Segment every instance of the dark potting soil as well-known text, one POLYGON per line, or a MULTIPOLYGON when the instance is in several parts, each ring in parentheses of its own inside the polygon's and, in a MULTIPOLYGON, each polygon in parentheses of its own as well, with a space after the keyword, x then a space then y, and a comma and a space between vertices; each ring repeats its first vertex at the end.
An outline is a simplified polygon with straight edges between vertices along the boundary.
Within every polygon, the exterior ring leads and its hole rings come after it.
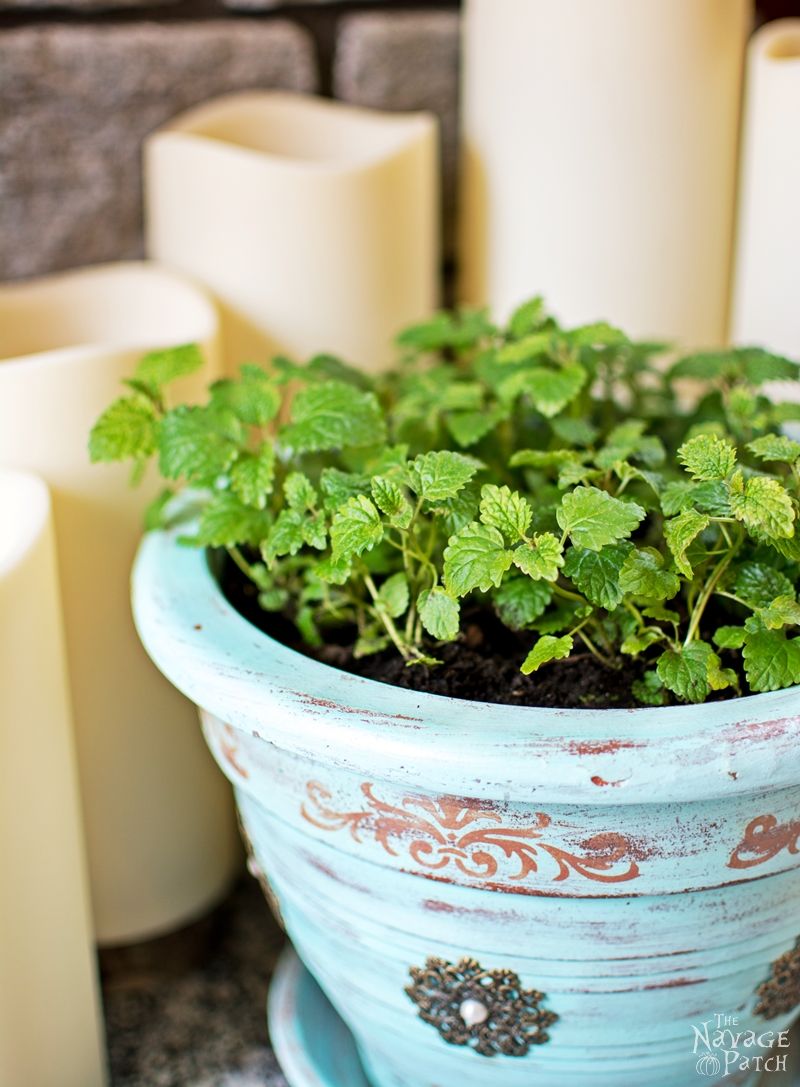
POLYGON ((459 640, 435 648, 434 655, 444 663, 434 668, 422 665, 407 666, 394 649, 357 659, 353 654, 354 630, 345 627, 327 634, 336 639, 317 649, 304 644, 292 622, 283 615, 264 611, 258 604, 256 589, 227 558, 219 576, 223 594, 242 616, 272 638, 309 657, 351 673, 410 690, 484 702, 541 707, 578 708, 636 708, 642 706, 631 693, 631 684, 645 672, 646 664, 627 658, 615 669, 604 666, 589 653, 576 653, 527 677, 518 671, 536 636, 531 632, 514 633, 503 626, 490 609, 476 610, 465 615, 459 640))

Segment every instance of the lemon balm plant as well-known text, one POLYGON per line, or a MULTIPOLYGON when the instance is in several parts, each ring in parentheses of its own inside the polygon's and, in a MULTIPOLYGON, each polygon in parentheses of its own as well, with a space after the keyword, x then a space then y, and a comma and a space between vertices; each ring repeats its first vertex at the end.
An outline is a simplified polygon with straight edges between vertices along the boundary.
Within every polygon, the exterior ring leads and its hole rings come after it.
POLYGON ((693 355, 659 366, 664 345, 636 343, 607 323, 563 329, 534 298, 500 329, 482 312, 443 313, 397 338, 402 360, 395 371, 372 379, 325 355, 300 366, 280 357, 267 369, 245 364, 239 377, 212 384, 207 404, 166 406, 168 383, 201 365, 192 346, 147 356, 91 432, 90 451, 94 461, 133 459, 137 476, 152 457, 169 486, 147 515, 150 528, 165 523, 177 488, 193 489, 186 543, 224 550, 256 589, 262 609, 289 617, 309 647, 320 647, 334 628, 352 629, 355 657, 393 650, 411 667, 439 668, 442 644, 461 639, 465 609, 490 611, 527 642, 520 669, 530 675, 582 651, 615 670, 634 662, 632 692, 641 703, 691 702, 783 688, 800 682, 800 538, 796 535, 800 496, 800 444, 785 434, 785 424, 800 418, 798 405, 774 403, 762 392, 766 382, 797 379, 796 363, 753 347, 693 355))

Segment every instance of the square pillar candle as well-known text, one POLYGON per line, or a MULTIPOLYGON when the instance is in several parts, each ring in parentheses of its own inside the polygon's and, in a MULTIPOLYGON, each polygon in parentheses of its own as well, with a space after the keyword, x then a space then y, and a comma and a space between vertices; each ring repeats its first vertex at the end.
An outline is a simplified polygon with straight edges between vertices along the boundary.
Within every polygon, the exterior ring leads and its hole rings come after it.
POLYGON ((67 679, 50 501, 46 485, 34 475, 0 469, 0 1083, 9 1087, 101 1087, 106 1082, 95 955, 67 679))
POLYGON ((132 942, 172 929, 201 915, 223 895, 240 861, 229 790, 206 753, 193 709, 156 671, 141 648, 131 619, 128 588, 131 563, 143 528, 142 511, 159 487, 153 478, 137 489, 128 488, 126 467, 89 464, 88 434, 99 413, 123 392, 120 380, 131 375, 140 356, 149 350, 191 342, 199 343, 207 361, 203 372, 182 379, 181 397, 198 395, 218 369, 218 315, 208 295, 182 278, 151 265, 134 263, 98 267, 0 287, 0 465, 37 471, 52 490, 80 780, 84 807, 96 937, 103 945, 132 942))
POLYGON ((800 250, 800 19, 785 19, 766 24, 752 38, 748 53, 734 293, 730 339, 740 344, 761 344, 795 358, 800 357, 800 304, 798 300, 798 254, 800 250))
POLYGON ((438 160, 436 120, 426 113, 383 113, 290 93, 263 92, 232 95, 207 103, 176 118, 147 141, 145 156, 147 242, 149 255, 194 277, 213 291, 222 307, 225 363, 230 371, 243 362, 266 362, 276 352, 300 359, 322 352, 334 354, 369 371, 381 368, 393 359, 392 339, 402 326, 427 316, 438 304, 438 160))
POLYGON ((751 20, 751 0, 593 0, 556 3, 551 0, 466 0, 462 75, 463 193, 460 235, 461 300, 489 306, 501 318, 534 293, 541 292, 555 313, 569 325, 610 318, 635 337, 670 339, 689 346, 718 344, 725 336, 733 224, 739 108, 745 43, 751 20))

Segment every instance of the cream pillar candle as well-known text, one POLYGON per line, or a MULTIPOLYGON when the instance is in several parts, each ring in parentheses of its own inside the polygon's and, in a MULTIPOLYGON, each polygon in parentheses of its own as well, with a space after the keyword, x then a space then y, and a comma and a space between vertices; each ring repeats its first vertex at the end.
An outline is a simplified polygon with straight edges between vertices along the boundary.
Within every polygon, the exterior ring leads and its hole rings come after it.
POLYGON ((13 1087, 102 1087, 105 1075, 96 968, 61 623, 61 616, 49 496, 45 484, 36 476, 0 469, 0 1083, 13 1087))
POLYGON ((725 334, 743 51, 752 14, 749 0, 467 0, 464 27, 463 88, 463 135, 465 151, 461 237, 461 297, 473 303, 489 303, 501 317, 530 295, 541 291, 556 314, 571 323, 610 318, 638 337, 671 337, 686 344, 719 343, 725 334))
POLYGON ((429 114, 389 114, 278 91, 230 95, 187 112, 148 139, 145 156, 148 251, 155 259, 190 274, 213 290, 222 306, 226 366, 236 368, 243 361, 265 361, 276 352, 302 359, 318 352, 334 353, 369 370, 379 368, 394 358, 390 340, 403 325, 427 316, 438 302, 438 172, 436 122, 429 114))
POLYGON ((156 487, 155 480, 134 491, 127 486, 127 467, 89 464, 87 446, 89 429, 101 410, 122 392, 119 379, 129 375, 145 350, 191 341, 201 343, 208 361, 204 374, 183 379, 182 395, 197 393, 217 368, 217 314, 207 295, 184 280, 154 266, 124 263, 0 287, 0 464, 38 471, 52 487, 81 785, 83 796, 96 933, 101 944, 129 942, 172 928, 201 914, 222 894, 239 860, 228 789, 207 755, 193 710, 151 666, 133 629, 128 598, 129 569, 142 528, 141 511, 156 487))
POLYGON ((741 344, 756 343, 794 357, 800 357, 800 308, 797 293, 800 240, 800 18, 769 23, 753 35, 748 54, 740 193, 731 338, 741 344))

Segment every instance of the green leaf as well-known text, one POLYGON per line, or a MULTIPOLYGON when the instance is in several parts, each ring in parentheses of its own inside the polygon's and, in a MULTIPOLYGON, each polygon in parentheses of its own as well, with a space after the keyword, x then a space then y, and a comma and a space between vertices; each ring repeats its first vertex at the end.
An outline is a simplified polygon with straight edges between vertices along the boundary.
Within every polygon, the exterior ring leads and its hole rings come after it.
POLYGON ((656 706, 665 704, 667 699, 663 684, 656 671, 647 671, 640 679, 634 680, 631 686, 633 694, 641 704, 656 706))
POLYGON ((442 312, 436 314, 428 320, 405 329, 395 339, 399 346, 409 348, 417 352, 435 352, 450 348, 461 350, 474 346, 481 340, 495 331, 484 310, 464 310, 457 314, 442 312))
POLYGON ((171 488, 165 488, 146 507, 143 518, 145 531, 153 531, 166 527, 168 522, 167 508, 175 493, 171 488))
POLYGON ((744 627, 729 625, 720 627, 714 633, 712 640, 717 647, 723 649, 739 649, 743 646, 746 633, 744 627))
POLYGON ((263 427, 273 420, 277 414, 281 404, 281 395, 268 374, 258 366, 246 365, 241 368, 240 380, 224 379, 215 383, 212 387, 212 400, 219 406, 232 411, 240 421, 247 425, 263 427))
POLYGON ((573 647, 573 639, 571 635, 556 637, 549 635, 541 636, 527 656, 521 667, 522 674, 528 675, 538 670, 543 664, 568 657, 573 647))
POLYGON ((302 532, 303 542, 317 550, 324 550, 327 544, 327 529, 325 515, 322 511, 303 514, 302 532))
POLYGON ((260 510, 264 509, 273 486, 275 467, 275 456, 273 447, 266 442, 257 454, 247 453, 240 456, 231 470, 231 489, 244 504, 260 510))
POLYGON ((333 556, 337 559, 348 559, 374 547, 383 538, 383 527, 378 510, 369 498, 359 495, 349 499, 333 516, 330 533, 333 556))
POLYGON ((605 470, 611 468, 618 462, 636 458, 652 466, 663 462, 665 454, 663 445, 658 438, 644 434, 645 424, 638 420, 629 420, 612 428, 603 447, 594 459, 597 466, 605 470))
POLYGON ((693 479, 700 481, 711 481, 722 480, 728 477, 736 465, 736 449, 730 441, 710 433, 697 434, 678 448, 678 457, 693 479))
POLYGON ((409 478, 410 486, 418 496, 433 502, 454 497, 472 478, 481 466, 481 462, 467 455, 448 451, 434 451, 417 456, 409 466, 409 478))
POLYGON ((333 467, 323 468, 320 478, 320 487, 324 496, 324 505, 326 510, 331 511, 344 504, 349 498, 370 492, 370 477, 357 473, 345 472, 333 467))
POLYGON ((131 396, 117 399, 103 413, 92 428, 89 439, 89 454, 92 462, 118 461, 130 458, 148 458, 156 449, 157 419, 153 405, 142 396, 131 396))
POLYGON ((592 612, 591 605, 580 605, 571 601, 566 601, 554 609, 550 609, 540 618, 531 622, 530 627, 542 634, 552 634, 573 627, 592 612))
POLYGON ((788 639, 783 631, 766 630, 747 633, 743 650, 745 672, 750 689, 758 693, 776 690, 800 683, 800 638, 788 639))
POLYGON ((530 361, 547 353, 553 344, 553 334, 551 330, 545 329, 531 332, 515 342, 504 345, 497 353, 497 361, 503 365, 530 361))
POLYGON ((550 450, 526 449, 516 450, 509 459, 509 467, 530 467, 546 469, 551 468, 560 469, 565 463, 570 462, 580 463, 586 457, 571 449, 561 448, 550 450))
POLYGON ((242 503, 235 494, 225 491, 214 495, 204 507, 200 518, 196 541, 199 545, 213 547, 223 546, 228 547, 246 544, 258 545, 267 535, 270 529, 270 519, 266 514, 242 503))
POLYGON ((297 471, 289 473, 284 481, 283 490, 288 506, 292 509, 302 512, 312 510, 316 507, 318 500, 316 491, 308 477, 302 472, 297 471))
POLYGON ((646 511, 636 503, 622 501, 595 487, 581 486, 563 496, 561 504, 556 513, 558 523, 562 530, 568 533, 575 545, 597 551, 607 545, 629 537, 646 515, 646 511))
POLYGON ((620 571, 619 586, 623 592, 657 601, 668 600, 675 596, 680 588, 679 578, 673 573, 663 569, 664 558, 657 550, 648 547, 639 550, 635 549, 629 552, 620 571))
POLYGON ((793 592, 789 594, 783 595, 777 597, 766 607, 758 609, 757 619, 763 626, 770 630, 781 629, 786 626, 800 625, 800 605, 796 600, 793 592))
POLYGON ((508 324, 508 332, 511 337, 518 339, 538 329, 547 319, 547 314, 542 296, 536 296, 519 306, 513 313, 508 324))
POLYGON ((700 352, 681 358, 670 368, 668 375, 671 379, 691 377, 707 380, 720 376, 727 369, 731 369, 734 365, 729 352, 700 352))
POLYGON ((267 536, 265 544, 262 548, 262 554, 267 564, 271 566, 276 558, 289 554, 294 555, 300 550, 304 542, 303 526, 305 518, 299 511, 288 509, 283 509, 276 519, 267 536))
POLYGON ((777 480, 763 476, 756 476, 745 480, 741 473, 737 473, 731 481, 730 492, 730 502, 733 515, 749 529, 762 532, 769 537, 792 537, 794 533, 795 510, 790 496, 786 490, 777 480))
POLYGON ((668 622, 676 624, 680 622, 680 616, 678 612, 667 608, 661 603, 656 602, 643 607, 641 613, 644 617, 653 619, 660 622, 668 622))
POLYGON ((665 516, 670 517, 686 509, 695 508, 700 512, 717 517, 730 517, 731 513, 728 486, 721 481, 699 483, 683 482, 669 482, 661 494, 661 505, 665 516))
POLYGON ((794 586, 784 574, 770 566, 755 562, 745 562, 737 568, 734 584, 735 595, 753 608, 766 607, 777 597, 794 594, 794 586))
POLYGON ((619 329, 604 321, 599 321, 575 328, 567 333, 567 339, 572 345, 600 348, 610 346, 617 346, 630 343, 629 338, 619 329))
POLYGON ((374 394, 362 391, 346 383, 338 381, 326 381, 306 387, 298 393, 292 404, 290 424, 280 431, 281 443, 296 452, 323 451, 368 446, 386 441, 386 427, 380 407, 374 394))
POLYGON ((189 481, 201 485, 210 485, 221 475, 227 472, 237 457, 243 437, 241 425, 232 412, 210 406, 202 407, 181 406, 166 414, 162 420, 159 438, 159 460, 161 473, 169 480, 184 477, 189 481))
POLYGON ((559 439, 577 446, 587 447, 592 445, 596 440, 599 432, 595 426, 586 420, 561 416, 552 419, 550 423, 553 431, 559 439))
POLYGON ((556 581, 560 568, 564 565, 563 548, 560 540, 552 533, 534 534, 531 541, 520 545, 513 551, 513 562, 522 572, 535 581, 542 579, 549 581, 556 581))
POLYGON ((428 590, 423 590, 419 595, 417 601, 417 607, 420 619, 425 630, 434 638, 439 641, 452 641, 458 636, 460 625, 460 607, 458 601, 444 589, 438 586, 428 590))
POLYGON ((512 492, 508 486, 499 486, 488 483, 481 488, 480 520, 485 524, 496 528, 512 543, 525 536, 531 522, 532 512, 528 502, 516 491, 512 492))
POLYGON ((769 434, 758 438, 748 443, 746 448, 760 459, 766 461, 783 462, 792 464, 800 458, 800 443, 786 436, 769 434))
POLYGON ((662 511, 666 517, 670 517, 692 506, 692 495, 696 485, 687 481, 671 481, 666 486, 661 494, 660 499, 662 511))
POLYGON ((577 589, 592 603, 611 611, 621 603, 624 594, 619 586, 619 574, 632 545, 624 544, 608 545, 597 551, 572 546, 567 552, 565 558, 564 572, 571 580, 577 589))
POLYGON ((164 385, 180 377, 187 376, 200 370, 204 364, 204 357, 200 348, 195 344, 186 344, 148 353, 139 362, 134 373, 134 380, 156 392, 164 385))
POLYGON ((387 517, 392 525, 404 529, 409 527, 413 513, 412 508, 400 487, 392 480, 384 476, 377 476, 372 478, 371 485, 372 496, 376 505, 387 517))
POLYGON ((513 554, 506 550, 502 534, 494 527, 472 522, 450 537, 444 553, 444 585, 453 596, 460 597, 475 589, 487 591, 493 586, 499 586, 503 576, 511 564, 513 554))
POLYGON ((702 531, 707 528, 710 522, 709 517, 692 509, 687 509, 674 519, 665 522, 663 528, 665 539, 674 559, 675 565, 679 572, 689 579, 693 578, 693 568, 686 555, 687 549, 702 531))
POLYGON ((329 555, 319 561, 316 567, 316 575, 324 583, 336 585, 343 585, 348 581, 352 573, 352 558, 339 558, 329 555))
POLYGON ((379 609, 393 619, 402 616, 407 610, 410 598, 408 581, 404 573, 400 572, 389 577, 380 587, 376 603, 379 609))
POLYGON ((701 641, 693 641, 679 650, 669 649, 660 656, 657 663, 657 673, 663 684, 682 700, 697 703, 704 702, 711 690, 710 675, 716 674, 720 665, 719 659, 710 645, 701 641))
POLYGON ((494 604, 502 622, 512 630, 521 630, 526 628, 543 614, 550 603, 553 595, 552 587, 547 582, 531 580, 528 576, 512 576, 504 579, 500 587, 493 594, 494 604))
POLYGON ((578 395, 586 382, 588 374, 579 364, 571 364, 556 370, 541 367, 536 367, 525 373, 523 390, 528 393, 536 409, 548 418, 556 415, 578 395))
POLYGON ((488 409, 450 412, 445 417, 445 425, 458 445, 465 448, 475 444, 488 434, 503 420, 508 417, 508 412, 503 406, 497 406, 488 409))
POLYGON ((447 411, 479 411, 483 408, 484 392, 484 387, 481 382, 453 380, 444 387, 440 403, 442 410, 447 411))
POLYGON ((741 365, 745 377, 752 384, 757 386, 769 381, 790 381, 797 380, 800 375, 800 370, 797 363, 787 358, 777 355, 759 347, 744 347, 736 349, 736 356, 741 365))
POLYGON ((627 635, 623 640, 620 646, 620 652, 624 655, 636 657, 664 638, 663 632, 659 628, 647 627, 627 635))

